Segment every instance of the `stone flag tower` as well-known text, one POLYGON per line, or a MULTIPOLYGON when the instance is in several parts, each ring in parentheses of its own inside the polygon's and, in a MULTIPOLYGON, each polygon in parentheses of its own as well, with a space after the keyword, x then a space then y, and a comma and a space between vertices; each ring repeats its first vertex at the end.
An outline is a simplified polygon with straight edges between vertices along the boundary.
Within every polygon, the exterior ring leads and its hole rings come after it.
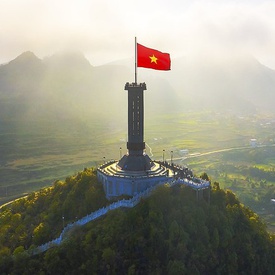
POLYGON ((136 38, 135 41, 135 82, 131 83, 127 82, 125 86, 125 90, 128 91, 128 130, 127 153, 119 160, 106 162, 97 169, 98 180, 102 182, 107 198, 117 197, 123 195, 134 195, 162 182, 167 182, 173 178, 169 175, 169 171, 159 162, 152 161, 145 153, 144 128, 144 92, 146 89, 146 83, 137 83, 137 67, 151 68, 157 70, 170 70, 170 55, 141 45, 136 43, 136 38))
MULTIPOLYGON (((146 89, 146 83, 137 83, 136 65, 135 67, 135 82, 131 83, 127 82, 124 89, 128 92, 128 130, 127 153, 119 161, 113 160, 105 163, 97 168, 97 174, 98 180, 102 183, 107 198, 110 199, 124 195, 134 196, 140 194, 144 191, 159 184, 171 182, 174 184, 185 184, 196 190, 197 198, 203 197, 203 190, 207 189, 209 192, 210 182, 197 178, 192 182, 193 175, 192 171, 185 167, 181 168, 173 165, 172 160, 170 164, 164 161, 152 161, 145 152, 144 129, 144 92, 146 89)), ((143 46, 135 42, 136 48, 138 48, 138 54, 136 59, 138 67, 143 67, 158 70, 170 70, 170 55, 143 46)))

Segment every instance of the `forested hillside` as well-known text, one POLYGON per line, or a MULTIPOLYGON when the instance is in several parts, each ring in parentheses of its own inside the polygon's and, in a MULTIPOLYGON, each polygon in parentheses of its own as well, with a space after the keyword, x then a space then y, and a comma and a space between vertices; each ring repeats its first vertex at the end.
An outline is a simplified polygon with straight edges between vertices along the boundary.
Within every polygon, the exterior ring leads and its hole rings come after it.
POLYGON ((7 274, 274 274, 275 270, 274 236, 268 234, 265 226, 256 214, 241 204, 231 191, 220 190, 218 183, 214 183, 211 193, 211 204, 204 201, 197 202, 192 190, 183 186, 178 186, 171 188, 164 186, 157 189, 151 196, 132 209, 120 209, 109 212, 106 216, 79 228, 75 228, 67 237, 63 244, 58 247, 54 247, 44 253, 34 256, 30 256, 24 251, 53 238, 62 230, 63 223, 70 222, 109 203, 105 198, 101 185, 97 182, 94 169, 85 169, 75 175, 67 178, 64 182, 56 181, 52 187, 44 189, 1 209, 0 226, 0 274, 7 274))
POLYGON ((94 169, 84 169, 84 171, 80 172, 73 176, 67 177, 65 181, 55 181, 52 187, 42 189, 38 192, 34 192, 24 198, 17 200, 11 204, 2 208, 0 214, 0 255, 9 255, 18 251, 24 248, 26 249, 33 245, 37 246, 49 241, 59 235, 63 227, 76 219, 98 209, 107 203, 102 187, 97 181, 94 169))

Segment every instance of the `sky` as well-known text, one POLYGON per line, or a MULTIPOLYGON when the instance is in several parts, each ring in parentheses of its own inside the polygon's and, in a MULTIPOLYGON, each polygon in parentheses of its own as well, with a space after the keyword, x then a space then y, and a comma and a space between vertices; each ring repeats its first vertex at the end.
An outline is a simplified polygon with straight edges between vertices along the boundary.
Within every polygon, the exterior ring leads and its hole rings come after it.
POLYGON ((0 64, 6 63, 15 58, 23 52, 32 50, 40 59, 63 51, 82 51, 92 65, 96 66, 122 59, 134 58, 134 40, 136 36, 139 43, 151 48, 170 53, 171 58, 194 56, 229 56, 241 53, 252 55, 265 65, 275 70, 275 1, 257 0, 171 0, 167 1, 153 0, 57 0, 0 0, 0 64))

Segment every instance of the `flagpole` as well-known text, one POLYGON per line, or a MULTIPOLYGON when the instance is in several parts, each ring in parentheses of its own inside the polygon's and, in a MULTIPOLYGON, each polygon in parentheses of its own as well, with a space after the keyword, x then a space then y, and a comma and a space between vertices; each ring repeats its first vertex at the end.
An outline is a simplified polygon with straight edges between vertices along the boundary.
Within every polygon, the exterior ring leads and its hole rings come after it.
POLYGON ((135 36, 135 84, 137 84, 137 39, 135 36))

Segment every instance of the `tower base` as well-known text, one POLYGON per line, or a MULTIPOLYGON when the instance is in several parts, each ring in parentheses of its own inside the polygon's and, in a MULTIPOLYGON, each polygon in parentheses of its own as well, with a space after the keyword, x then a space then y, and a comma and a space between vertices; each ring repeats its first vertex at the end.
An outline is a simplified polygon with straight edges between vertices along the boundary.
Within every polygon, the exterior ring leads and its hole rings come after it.
POLYGON ((153 163, 149 156, 145 154, 141 155, 125 155, 119 160, 118 165, 120 169, 127 171, 144 171, 151 170, 154 164, 153 163))
MULTIPOLYGON (((151 161, 147 155, 148 159, 144 157, 143 161, 149 159, 149 162, 151 169, 135 171, 134 170, 130 171, 129 170, 121 169, 119 165, 123 158, 119 162, 115 161, 109 162, 102 165, 97 169, 97 175, 98 179, 103 185, 106 196, 109 199, 125 195, 133 196, 140 192, 144 191, 150 187, 154 186, 159 183, 163 183, 171 181, 173 179, 172 175, 172 171, 163 166, 158 163, 151 161)), ((128 159, 125 155, 125 163, 131 164, 131 158, 128 159)), ((144 164, 143 162, 140 163, 144 164)))

